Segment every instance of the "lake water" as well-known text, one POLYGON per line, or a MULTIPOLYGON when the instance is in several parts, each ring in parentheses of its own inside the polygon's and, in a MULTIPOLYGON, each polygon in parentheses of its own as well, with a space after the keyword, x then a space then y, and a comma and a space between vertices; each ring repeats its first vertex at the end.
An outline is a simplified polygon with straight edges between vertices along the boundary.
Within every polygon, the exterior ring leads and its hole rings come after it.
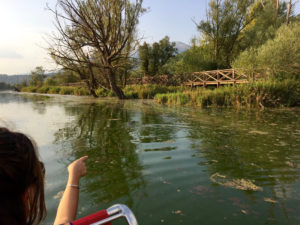
POLYGON ((279 109, 275 110, 257 111, 224 109, 170 108, 158 105, 150 101, 118 101, 114 99, 96 100, 86 97, 56 96, 41 96, 29 94, 0 93, 0 113, 1 123, 30 135, 36 142, 46 167, 46 196, 48 215, 44 224, 53 222, 59 200, 67 179, 66 167, 71 161, 85 155, 89 156, 87 163, 88 175, 82 179, 78 216, 81 217, 118 203, 126 204, 132 209, 141 225, 167 224, 172 225, 213 225, 228 224, 233 225, 300 224, 300 110, 279 109))

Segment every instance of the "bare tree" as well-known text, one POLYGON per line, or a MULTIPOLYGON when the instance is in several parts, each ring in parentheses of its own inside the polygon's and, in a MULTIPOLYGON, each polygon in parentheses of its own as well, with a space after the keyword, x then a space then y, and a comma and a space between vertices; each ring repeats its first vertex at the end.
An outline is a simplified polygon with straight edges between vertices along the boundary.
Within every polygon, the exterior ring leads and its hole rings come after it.
POLYGON ((81 80, 85 81, 92 96, 97 97, 95 90, 98 86, 93 69, 91 68, 94 66, 89 56, 90 52, 86 48, 84 52, 82 47, 80 47, 78 41, 73 41, 77 38, 72 36, 72 32, 74 36, 74 32, 70 30, 64 30, 60 23, 57 16, 56 19, 56 27, 59 35, 52 34, 51 38, 51 42, 48 42, 49 44, 48 52, 54 61, 65 69, 76 72, 80 76, 81 80))
POLYGON ((118 69, 127 66, 128 58, 132 50, 132 46, 135 42, 135 32, 139 17, 143 11, 142 4, 142 0, 135 0, 135 2, 128 0, 58 0, 57 5, 55 9, 50 9, 55 15, 55 21, 58 34, 52 36, 52 44, 49 49, 50 53, 58 64, 65 66, 72 67, 78 72, 84 70, 88 72, 88 78, 91 87, 99 85, 95 76, 94 71, 98 71, 97 77, 102 77, 119 99, 124 99, 125 96, 121 88, 118 86, 116 77, 118 69))

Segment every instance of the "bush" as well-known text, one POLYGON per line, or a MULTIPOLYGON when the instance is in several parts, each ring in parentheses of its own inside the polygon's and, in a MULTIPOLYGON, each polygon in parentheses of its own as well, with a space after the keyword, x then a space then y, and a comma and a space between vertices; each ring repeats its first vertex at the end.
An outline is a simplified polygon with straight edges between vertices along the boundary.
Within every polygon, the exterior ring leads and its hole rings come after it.
POLYGON ((104 89, 105 88, 98 88, 95 92, 97 96, 102 97, 112 97, 114 94, 112 91, 104 89))
POLYGON ((62 86, 59 92, 59 94, 64 95, 73 95, 74 93, 74 89, 76 88, 72 87, 62 86))
POLYGON ((61 87, 59 86, 54 86, 50 87, 50 88, 48 92, 50 94, 59 94, 61 87))
POLYGON ((48 93, 48 92, 50 88, 51 87, 45 86, 43 86, 39 88, 35 91, 38 93, 48 93))
POLYGON ((26 86, 21 88, 21 92, 30 92, 35 93, 37 91, 37 87, 33 86, 26 86))
POLYGON ((79 96, 88 96, 89 95, 89 91, 85 88, 81 87, 75 87, 73 93, 74 95, 79 96))
POLYGON ((276 78, 283 79, 296 77, 300 75, 300 22, 296 22, 289 25, 290 26, 282 25, 277 31, 274 39, 269 40, 263 45, 261 47, 248 49, 244 52, 234 61, 233 66, 235 68, 246 70, 248 74, 249 73, 261 72, 266 78, 276 78))
POLYGON ((44 84, 44 85, 49 86, 54 86, 58 84, 58 83, 54 78, 50 77, 49 77, 45 79, 44 84))

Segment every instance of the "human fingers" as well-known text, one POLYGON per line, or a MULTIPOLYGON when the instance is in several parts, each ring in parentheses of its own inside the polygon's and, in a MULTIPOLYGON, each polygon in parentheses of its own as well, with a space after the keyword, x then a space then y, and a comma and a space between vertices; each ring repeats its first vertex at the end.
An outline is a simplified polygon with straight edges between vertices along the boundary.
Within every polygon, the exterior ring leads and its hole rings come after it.
POLYGON ((78 160, 83 162, 88 159, 88 156, 84 156, 78 159, 78 160))
POLYGON ((85 161, 88 157, 89 156, 85 156, 83 157, 82 157, 74 161, 68 166, 68 170, 71 176, 73 176, 79 178, 86 175, 86 168, 85 161))

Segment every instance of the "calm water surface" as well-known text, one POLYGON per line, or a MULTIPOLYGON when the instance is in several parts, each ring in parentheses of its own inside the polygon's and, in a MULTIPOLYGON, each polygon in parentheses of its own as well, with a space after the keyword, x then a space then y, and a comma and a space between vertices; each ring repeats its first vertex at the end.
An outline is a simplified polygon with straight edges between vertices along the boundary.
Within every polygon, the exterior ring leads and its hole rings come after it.
POLYGON ((169 108, 160 106, 148 101, 119 101, 111 99, 95 101, 89 98, 58 96, 43 96, 7 93, 0 93, 0 113, 1 123, 26 133, 35 139, 39 147, 40 155, 46 166, 46 196, 48 215, 45 224, 51 224, 55 217, 56 209, 67 179, 66 167, 73 160, 85 155, 89 156, 87 163, 88 175, 82 179, 79 209, 79 216, 84 216, 117 203, 127 204, 135 213, 140 225, 168 224, 201 225, 205 224, 214 225, 227 224, 231 225, 300 224, 300 110, 242 111, 226 109, 221 110, 186 108, 169 108))

